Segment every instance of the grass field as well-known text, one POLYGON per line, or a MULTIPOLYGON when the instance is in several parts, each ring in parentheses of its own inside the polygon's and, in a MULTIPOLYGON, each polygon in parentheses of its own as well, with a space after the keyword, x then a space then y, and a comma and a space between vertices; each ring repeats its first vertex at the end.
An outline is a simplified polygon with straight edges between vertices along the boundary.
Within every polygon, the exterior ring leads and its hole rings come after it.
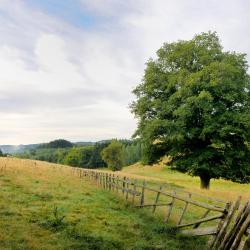
POLYGON ((132 176, 137 178, 141 178, 145 179, 150 182, 154 182, 159 184, 166 183, 176 188, 180 188, 185 190, 206 196, 213 197, 223 200, 228 201, 232 201, 236 200, 238 196, 242 196, 242 201, 244 202, 250 200, 250 184, 241 184, 228 181, 220 179, 218 180, 212 179, 210 185, 210 190, 200 190, 200 181, 198 177, 193 177, 186 174, 181 173, 172 170, 168 167, 161 164, 156 165, 152 166, 143 166, 140 164, 136 164, 128 167, 125 167, 121 173, 132 176))
MULTIPOLYGON (((146 211, 138 210, 127 204, 119 197, 84 180, 72 175, 70 168, 42 162, 9 158, 0 158, 0 249, 106 249, 139 249, 144 250, 171 249, 206 249, 204 240, 200 238, 187 238, 174 233, 165 225, 154 218, 146 211)), ((126 168, 125 172, 131 172, 133 168, 126 168)), ((138 175, 141 169, 134 168, 138 175)))

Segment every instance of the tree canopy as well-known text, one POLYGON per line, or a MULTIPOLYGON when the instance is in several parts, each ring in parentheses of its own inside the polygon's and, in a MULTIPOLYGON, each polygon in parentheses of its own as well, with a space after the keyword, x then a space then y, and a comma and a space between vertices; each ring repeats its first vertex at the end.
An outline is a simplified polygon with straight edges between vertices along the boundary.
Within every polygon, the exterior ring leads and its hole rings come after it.
MULTIPOLYGON (((15 157, 26 158, 37 160, 47 161, 55 163, 70 165, 75 167, 92 168, 102 168, 107 167, 107 163, 102 159, 101 152, 105 148, 110 144, 112 140, 104 140, 99 142, 93 143, 78 143, 74 144, 74 147, 57 148, 49 147, 48 145, 49 143, 39 145, 37 148, 28 149, 23 152, 15 154, 15 157)), ((141 143, 137 140, 118 140, 122 145, 122 157, 124 165, 130 165, 134 163, 139 161, 141 157, 141 143)), ((1 157, 1 151, 0 154, 1 157)))
POLYGON ((223 51, 223 50, 216 32, 200 33, 190 40, 166 43, 158 50, 156 59, 150 59, 147 63, 144 76, 141 83, 133 91, 137 98, 131 105, 132 112, 136 115, 139 121, 135 136, 140 137, 143 143, 143 161, 150 164, 158 160, 162 155, 169 155, 172 159, 172 167, 192 175, 200 176, 202 187, 208 188, 210 179, 223 177, 223 178, 239 182, 250 182, 250 153, 249 148, 250 116, 249 112, 250 78, 247 72, 248 68, 245 54, 223 51))
POLYGON ((83 167, 87 168, 89 166, 89 162, 92 156, 93 148, 93 146, 86 146, 84 147, 74 147, 70 149, 64 158, 64 164, 76 167, 83 167))
POLYGON ((123 162, 122 144, 118 141, 116 140, 112 140, 110 144, 105 148, 102 150, 101 154, 102 158, 107 164, 109 168, 113 171, 121 170, 124 163, 123 162))

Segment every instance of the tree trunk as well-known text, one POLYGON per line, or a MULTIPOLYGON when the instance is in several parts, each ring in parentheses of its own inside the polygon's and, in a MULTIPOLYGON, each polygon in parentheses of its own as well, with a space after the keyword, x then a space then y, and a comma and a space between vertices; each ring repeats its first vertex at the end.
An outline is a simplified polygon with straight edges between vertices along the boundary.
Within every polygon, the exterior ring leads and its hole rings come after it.
POLYGON ((210 179, 211 179, 209 175, 203 174, 205 175, 200 175, 200 188, 203 189, 209 189, 210 185, 210 179))

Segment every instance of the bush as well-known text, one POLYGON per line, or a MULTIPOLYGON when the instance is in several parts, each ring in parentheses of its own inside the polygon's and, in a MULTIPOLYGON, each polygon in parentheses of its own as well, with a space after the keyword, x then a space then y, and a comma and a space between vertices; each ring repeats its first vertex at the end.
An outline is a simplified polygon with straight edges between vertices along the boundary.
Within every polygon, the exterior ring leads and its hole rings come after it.
POLYGON ((105 148, 103 149, 101 153, 102 159, 106 162, 108 166, 112 171, 116 171, 121 170, 124 163, 123 164, 123 159, 122 144, 116 140, 112 140, 110 144, 105 148))

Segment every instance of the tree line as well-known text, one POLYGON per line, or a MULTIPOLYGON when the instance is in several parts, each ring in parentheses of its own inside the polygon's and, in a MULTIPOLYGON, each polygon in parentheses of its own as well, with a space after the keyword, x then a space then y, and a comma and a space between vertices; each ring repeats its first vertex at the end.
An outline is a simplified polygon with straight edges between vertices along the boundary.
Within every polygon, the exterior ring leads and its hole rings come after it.
POLYGON ((76 145, 68 141, 60 139, 48 143, 42 144, 35 149, 27 150, 23 153, 19 153, 14 156, 21 158, 45 161, 61 164, 69 165, 74 167, 91 168, 103 168, 108 167, 113 170, 120 170, 123 166, 127 166, 140 161, 141 157, 141 143, 137 140, 107 140, 95 143, 92 145, 76 145))

